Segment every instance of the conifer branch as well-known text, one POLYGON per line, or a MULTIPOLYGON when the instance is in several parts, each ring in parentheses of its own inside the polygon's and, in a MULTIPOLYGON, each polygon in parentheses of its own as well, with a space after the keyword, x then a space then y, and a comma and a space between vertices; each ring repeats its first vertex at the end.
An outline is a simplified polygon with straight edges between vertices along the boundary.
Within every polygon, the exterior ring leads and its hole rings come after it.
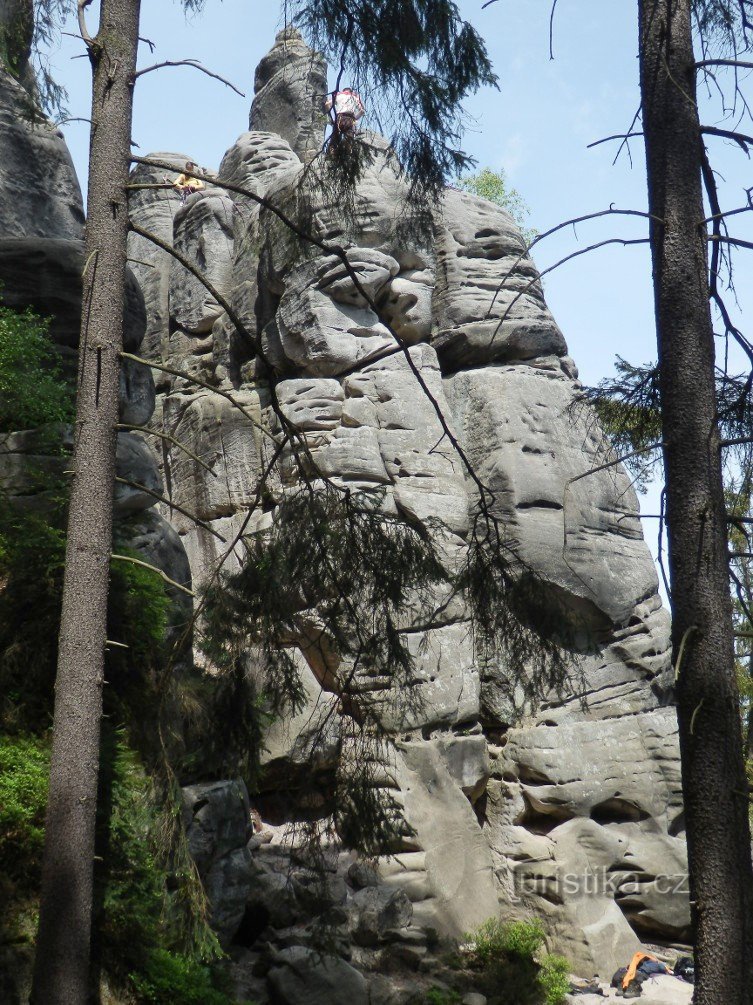
POLYGON ((196 377, 179 370, 155 362, 125 351, 121 351, 120 356, 183 379, 207 390, 217 394, 230 402, 256 428, 274 442, 274 438, 269 430, 244 408, 239 401, 227 392, 196 377))

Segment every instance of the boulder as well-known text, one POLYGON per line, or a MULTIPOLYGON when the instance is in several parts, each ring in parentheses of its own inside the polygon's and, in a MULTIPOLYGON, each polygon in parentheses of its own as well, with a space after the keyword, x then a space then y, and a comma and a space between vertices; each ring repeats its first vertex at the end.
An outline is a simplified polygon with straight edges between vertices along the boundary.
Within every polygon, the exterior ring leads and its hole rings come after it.
POLYGON ((300 1005, 304 1002, 308 1005, 369 1005, 368 985, 366 979, 353 967, 340 958, 320 954, 303 946, 293 946, 275 953, 274 964, 267 975, 272 991, 274 1005, 300 1005))
POLYGON ((236 932, 245 914, 247 899, 252 887, 251 856, 246 847, 251 828, 248 795, 245 784, 239 779, 214 783, 203 783, 184 787, 182 796, 184 821, 189 849, 204 883, 210 907, 210 921, 223 946, 228 946, 236 932))
POLYGON ((351 920, 351 933, 354 943, 363 946, 373 946, 378 944, 390 930, 406 928, 410 923, 413 913, 412 905, 404 890, 380 886, 366 886, 355 894, 349 902, 349 909, 351 920))
POLYGON ((201 875, 206 874, 214 861, 240 848, 244 848, 250 835, 250 807, 246 785, 239 779, 208 783, 201 783, 184 787, 182 791, 183 816, 190 852, 201 875))
POLYGON ((151 508, 157 504, 157 500, 151 493, 163 494, 163 486, 157 463, 151 448, 138 434, 122 432, 117 437, 116 468, 116 476, 125 482, 116 482, 114 496, 114 509, 116 516, 151 508))

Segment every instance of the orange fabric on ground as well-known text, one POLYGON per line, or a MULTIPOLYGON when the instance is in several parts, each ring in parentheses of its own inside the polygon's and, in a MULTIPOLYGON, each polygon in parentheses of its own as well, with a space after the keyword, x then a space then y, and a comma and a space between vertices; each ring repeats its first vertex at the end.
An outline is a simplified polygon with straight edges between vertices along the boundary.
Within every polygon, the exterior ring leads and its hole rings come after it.
POLYGON ((638 967, 643 960, 647 959, 659 962, 655 956, 640 951, 635 953, 629 965, 626 973, 623 979, 622 985, 623 989, 627 988, 636 975, 638 967))

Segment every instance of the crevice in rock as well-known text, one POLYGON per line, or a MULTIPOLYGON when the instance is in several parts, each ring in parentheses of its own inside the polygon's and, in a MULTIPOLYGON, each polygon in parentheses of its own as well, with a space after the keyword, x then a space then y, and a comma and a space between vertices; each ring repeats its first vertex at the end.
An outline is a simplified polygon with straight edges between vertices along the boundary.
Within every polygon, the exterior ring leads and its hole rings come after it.
POLYGON ((255 903, 246 907, 244 914, 233 940, 234 944, 247 948, 253 946, 269 924, 270 916, 269 911, 263 906, 255 903))
POLYGON ((590 814, 591 819, 600 824, 635 822, 643 821, 649 818, 650 814, 641 808, 631 800, 620 798, 619 793, 614 796, 592 807, 590 814))
POLYGON ((517 503, 516 508, 517 510, 540 509, 563 510, 563 505, 557 501, 540 499, 517 503))

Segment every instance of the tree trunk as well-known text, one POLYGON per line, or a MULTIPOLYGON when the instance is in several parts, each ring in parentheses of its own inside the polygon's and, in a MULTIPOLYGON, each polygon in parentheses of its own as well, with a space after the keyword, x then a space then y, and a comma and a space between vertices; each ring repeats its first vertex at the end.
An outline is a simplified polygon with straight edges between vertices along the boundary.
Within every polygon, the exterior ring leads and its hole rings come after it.
POLYGON ((133 80, 137 53, 140 0, 101 0, 99 31, 89 46, 93 72, 88 209, 74 456, 56 687, 49 800, 47 811, 40 912, 32 1001, 41 1005, 84 1005, 90 997, 90 949, 94 843, 109 570, 112 532, 112 505, 118 413, 118 379, 122 344, 127 226, 126 187, 130 158, 133 80))
POLYGON ((690 0, 639 0, 641 95, 646 154, 651 235, 663 431, 673 623, 673 654, 678 673, 678 712, 693 916, 697 943, 696 1005, 740 1005, 753 1002, 753 891, 748 814, 728 572, 726 524, 714 382, 714 338, 710 311, 706 238, 702 192, 702 142, 697 108, 690 0))

